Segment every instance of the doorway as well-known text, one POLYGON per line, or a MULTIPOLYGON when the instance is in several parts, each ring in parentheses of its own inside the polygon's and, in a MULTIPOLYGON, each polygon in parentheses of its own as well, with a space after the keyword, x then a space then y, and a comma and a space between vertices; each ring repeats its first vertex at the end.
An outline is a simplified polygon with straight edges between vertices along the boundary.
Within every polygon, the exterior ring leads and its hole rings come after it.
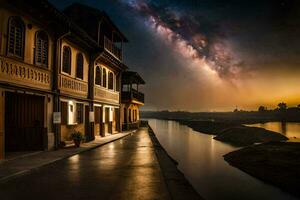
POLYGON ((44 128, 44 97, 41 96, 31 95, 20 93, 6 92, 5 97, 5 152, 28 151, 32 151, 43 150, 45 147, 47 135, 47 128, 44 128))

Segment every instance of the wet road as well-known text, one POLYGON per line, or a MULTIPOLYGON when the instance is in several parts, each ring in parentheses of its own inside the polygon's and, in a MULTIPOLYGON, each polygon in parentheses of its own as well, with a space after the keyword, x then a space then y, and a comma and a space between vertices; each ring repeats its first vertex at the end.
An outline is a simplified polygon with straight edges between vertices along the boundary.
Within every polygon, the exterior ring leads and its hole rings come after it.
POLYGON ((33 173, 12 180, 4 184, 0 184, 0 197, 5 200, 16 199, 40 199, 44 200, 69 199, 89 199, 87 200, 99 199, 169 199, 169 194, 167 191, 154 150, 146 129, 143 129, 132 135, 90 151, 80 154, 41 168, 33 173))

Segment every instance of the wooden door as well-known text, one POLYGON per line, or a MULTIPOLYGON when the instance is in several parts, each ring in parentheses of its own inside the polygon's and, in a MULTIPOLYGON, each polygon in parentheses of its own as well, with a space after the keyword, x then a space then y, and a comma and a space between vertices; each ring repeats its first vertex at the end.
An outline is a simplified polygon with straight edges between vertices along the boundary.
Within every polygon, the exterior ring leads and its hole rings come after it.
POLYGON ((97 135, 101 136, 102 130, 101 131, 102 127, 102 107, 95 107, 95 112, 94 110, 95 116, 95 126, 99 128, 96 129, 96 135, 97 135))
POLYGON ((5 95, 5 151, 23 151, 42 150, 44 149, 45 141, 47 130, 44 126, 44 97, 32 95, 16 93, 8 92, 5 95))

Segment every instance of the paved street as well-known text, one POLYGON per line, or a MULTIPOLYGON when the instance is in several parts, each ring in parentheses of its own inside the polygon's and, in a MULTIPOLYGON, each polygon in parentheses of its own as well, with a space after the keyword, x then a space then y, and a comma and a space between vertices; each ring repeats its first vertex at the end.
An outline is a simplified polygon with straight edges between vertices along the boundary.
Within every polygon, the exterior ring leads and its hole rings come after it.
POLYGON ((143 199, 169 199, 169 194, 166 188, 159 165, 154 152, 153 146, 146 129, 143 129, 132 135, 87 152, 83 153, 41 168, 32 173, 9 181, 0 185, 0 193, 1 199, 9 200, 12 199, 40 199, 44 200, 69 199, 143 199))

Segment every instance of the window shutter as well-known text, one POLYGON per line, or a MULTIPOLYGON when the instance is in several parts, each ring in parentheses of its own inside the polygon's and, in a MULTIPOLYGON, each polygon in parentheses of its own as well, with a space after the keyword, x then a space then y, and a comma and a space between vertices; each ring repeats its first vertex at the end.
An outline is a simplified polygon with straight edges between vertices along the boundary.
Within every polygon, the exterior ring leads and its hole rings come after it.
POLYGON ((48 64, 48 40, 45 40, 43 44, 43 54, 42 59, 43 57, 42 62, 45 66, 46 65, 48 64))
POLYGON ((105 108, 105 123, 108 123, 109 121, 110 108, 105 108))
POLYGON ((62 125, 66 125, 68 122, 68 106, 67 102, 61 102, 61 118, 62 122, 61 120, 62 125))
POLYGON ((15 30, 15 55, 18 55, 16 56, 22 57, 22 53, 23 39, 22 37, 23 31, 21 27, 16 27, 15 30))
POLYGON ((11 23, 9 33, 9 50, 8 50, 10 54, 14 54, 15 38, 15 25, 14 27, 11 23))
POLYGON ((100 114, 101 110, 101 108, 99 107, 95 107, 95 123, 98 124, 100 123, 100 118, 101 120, 100 116, 101 112, 100 114))
POLYGON ((106 70, 107 69, 103 68, 103 87, 107 87, 107 77, 106 70))
POLYGON ((78 55, 77 53, 76 65, 77 63, 76 70, 76 77, 82 79, 83 79, 83 56, 80 52, 78 55))
POLYGON ((16 17, 12 17, 9 21, 9 27, 8 32, 9 30, 8 37, 8 53, 11 55, 21 58, 23 57, 23 47, 24 33, 25 29, 24 28, 24 24, 21 19, 20 19, 16 17))
POLYGON ((76 104, 77 114, 77 123, 79 124, 83 123, 83 104, 82 103, 78 103, 76 104))
POLYGON ((42 48, 42 40, 39 38, 37 38, 36 51, 36 62, 38 63, 42 63, 42 54, 41 56, 42 48))
POLYGON ((113 73, 111 72, 109 72, 108 81, 108 89, 113 89, 114 84, 114 80, 113 73))
POLYGON ((71 51, 70 47, 64 46, 63 51, 63 72, 70 74, 71 72, 71 51))

